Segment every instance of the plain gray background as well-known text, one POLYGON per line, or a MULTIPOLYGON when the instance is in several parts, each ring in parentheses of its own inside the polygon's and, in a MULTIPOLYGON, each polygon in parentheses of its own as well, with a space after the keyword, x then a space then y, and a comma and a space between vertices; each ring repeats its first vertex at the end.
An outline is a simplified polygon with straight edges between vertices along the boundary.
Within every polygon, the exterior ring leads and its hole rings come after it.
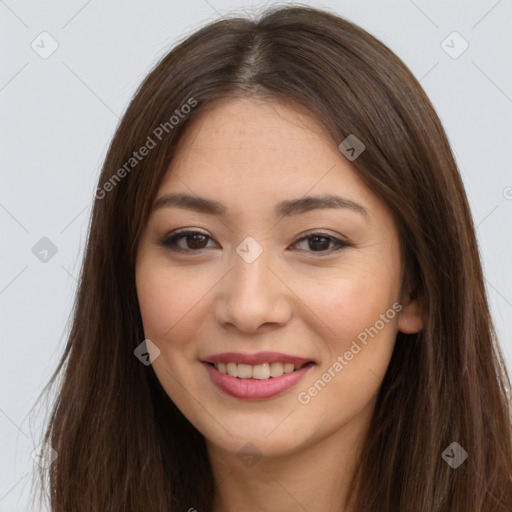
MULTIPOLYGON (((207 22, 234 12, 242 14, 272 4, 235 0, 199 0, 155 2, 81 0, 47 2, 0 0, 1 66, 0 72, 1 154, 0 220, 2 232, 0 279, 1 337, 0 379, 0 512, 29 511, 26 499, 34 463, 30 455, 40 441, 40 415, 29 421, 28 413, 56 365, 64 344, 66 324, 73 300, 97 177, 111 137, 133 92, 157 59, 179 40, 207 22), (43 236, 53 243, 55 254, 36 255, 43 236)), ((392 49, 407 64, 426 90, 446 129, 464 181, 477 228, 489 299, 508 364, 512 369, 512 235, 512 192, 511 151, 512 73, 509 62, 512 51, 512 0, 449 1, 403 0, 386 1, 360 0, 348 1, 302 2, 309 5, 330 8, 369 31, 392 49)))

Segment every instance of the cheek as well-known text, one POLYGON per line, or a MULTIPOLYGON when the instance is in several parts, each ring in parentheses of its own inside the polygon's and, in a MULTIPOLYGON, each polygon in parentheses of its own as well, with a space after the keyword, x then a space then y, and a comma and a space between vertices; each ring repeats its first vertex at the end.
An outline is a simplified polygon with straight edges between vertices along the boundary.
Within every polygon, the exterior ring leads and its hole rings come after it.
POLYGON ((397 307, 393 308, 395 288, 391 283, 377 283, 370 279, 360 279, 352 273, 351 278, 340 279, 328 287, 324 287, 322 293, 311 296, 310 309, 320 312, 313 328, 317 333, 322 328, 324 352, 321 367, 315 375, 301 386, 298 397, 298 402, 306 406, 311 416, 321 418, 328 414, 330 421, 324 428, 335 428, 356 415, 374 399, 389 365, 396 337, 398 314, 397 307))
POLYGON ((368 269, 358 269, 354 267, 342 277, 333 277, 319 281, 313 286, 311 280, 303 281, 303 288, 297 290, 304 303, 315 315, 307 315, 316 325, 315 330, 321 329, 332 340, 330 344, 334 349, 338 344, 340 349, 366 329, 372 326, 391 308, 397 297, 398 285, 388 273, 370 273, 368 269))
POLYGON ((396 339, 399 305, 395 303, 399 288, 397 271, 391 273, 375 262, 367 262, 346 267, 342 277, 331 276, 312 288, 309 280, 309 292, 306 296, 306 287, 302 288, 301 293, 310 311, 316 313, 307 315, 304 308, 303 318, 309 318, 311 331, 322 334, 322 348, 321 367, 316 375, 302 386, 301 403, 315 403, 312 407, 319 415, 327 404, 339 404, 330 411, 340 421, 344 421, 351 414, 356 414, 376 393, 389 364, 396 339))
POLYGON ((174 317, 179 313, 176 309, 172 294, 176 293, 175 288, 171 293, 164 279, 159 279, 156 272, 142 270, 137 272, 137 276, 136 280, 138 300, 146 337, 155 340, 160 340, 165 337, 165 333, 171 329, 175 319, 174 317))
POLYGON ((138 299, 146 337, 158 340, 163 343, 175 334, 177 330, 181 330, 188 325, 196 325, 200 317, 201 303, 212 286, 207 279, 199 279, 185 270, 170 270, 168 265, 161 265, 157 262, 153 265, 146 264, 143 260, 137 268, 136 281, 138 299))
POLYGON ((197 329, 199 319, 198 308, 201 296, 204 292, 191 276, 187 277, 175 270, 171 272, 166 264, 158 264, 158 258, 153 258, 151 264, 147 261, 141 260, 136 272, 136 284, 137 292, 145 336, 156 344, 160 351, 159 357, 154 360, 152 365, 157 377, 169 396, 178 403, 180 403, 181 386, 178 382, 186 382, 188 367, 183 363, 183 359, 189 360, 193 359, 196 348, 195 343, 189 343, 197 329))

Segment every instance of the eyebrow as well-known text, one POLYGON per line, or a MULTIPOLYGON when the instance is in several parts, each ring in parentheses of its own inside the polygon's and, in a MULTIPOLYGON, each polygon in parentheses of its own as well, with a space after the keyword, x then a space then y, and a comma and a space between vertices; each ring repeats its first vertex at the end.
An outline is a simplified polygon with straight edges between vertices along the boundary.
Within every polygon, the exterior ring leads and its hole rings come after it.
MULTIPOLYGON (((310 211, 322 209, 347 209, 363 215, 369 221, 369 213, 363 206, 349 199, 337 195, 327 194, 319 196, 306 196, 301 198, 289 200, 285 200, 277 204, 275 208, 275 216, 287 217, 302 214, 310 211)), ((184 193, 165 194, 153 203, 152 212, 164 208, 180 208, 211 215, 224 216, 228 215, 228 208, 223 204, 218 201, 184 193)))

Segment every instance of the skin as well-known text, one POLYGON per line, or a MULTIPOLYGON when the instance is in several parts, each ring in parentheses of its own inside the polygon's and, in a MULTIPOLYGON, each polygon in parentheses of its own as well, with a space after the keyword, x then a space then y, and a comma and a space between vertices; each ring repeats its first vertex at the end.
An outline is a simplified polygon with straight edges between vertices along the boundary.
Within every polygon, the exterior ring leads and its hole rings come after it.
POLYGON ((181 192, 219 201, 227 207, 227 216, 213 215, 176 207, 158 208, 151 215, 139 243, 136 267, 136 285, 145 334, 161 351, 152 364, 164 389, 192 424, 205 436, 216 485, 214 512, 251 511, 299 510, 350 511, 342 507, 348 478, 352 472, 374 407, 377 394, 391 357, 397 331, 415 333, 424 326, 417 302, 410 298, 410 286, 401 287, 402 263, 397 229, 389 209, 361 182, 352 166, 319 123, 301 108, 252 98, 223 100, 194 120, 181 139, 175 157, 155 197, 181 192), (317 363, 297 385, 278 396, 263 400, 244 400, 228 396, 214 386, 201 362, 209 355, 231 351, 246 352, 275 351, 305 357, 317 363), (328 384, 305 404, 298 401, 298 393, 307 391, 348 350, 359 334, 377 322, 397 302, 404 308, 356 353, 328 384), (279 201, 335 193, 362 205, 368 215, 344 208, 317 209, 288 217, 275 217, 274 208, 279 201), (179 253, 158 243, 179 228, 190 228, 206 235, 197 246, 191 238, 175 242, 188 253, 179 253), (256 260, 248 264, 235 250, 247 236, 254 238, 264 250, 256 260), (262 458, 247 464, 236 454, 249 442, 262 458), (351 244, 335 252, 337 244, 328 238, 316 245, 307 237, 317 232, 351 244))

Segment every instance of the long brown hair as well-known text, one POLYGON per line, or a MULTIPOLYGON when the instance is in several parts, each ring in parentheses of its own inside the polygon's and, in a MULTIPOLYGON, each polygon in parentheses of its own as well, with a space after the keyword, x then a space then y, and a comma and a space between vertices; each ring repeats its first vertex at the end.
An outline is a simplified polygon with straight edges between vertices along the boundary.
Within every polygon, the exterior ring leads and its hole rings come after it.
POLYGON ((189 122, 220 98, 255 96, 304 106, 325 125, 336 146, 353 133, 367 148, 352 164, 367 186, 387 204, 397 221, 405 260, 404 280, 411 281, 426 316, 426 327, 417 335, 398 333, 391 362, 383 380, 361 460, 353 479, 355 510, 363 512, 510 512, 512 508, 512 429, 509 403, 510 384, 489 313, 474 227, 462 182, 442 126, 428 98, 410 71, 386 46, 359 27, 331 13, 301 6, 269 9, 259 19, 229 18, 207 25, 180 43, 155 66, 136 92, 114 135, 99 179, 69 335, 62 358, 45 391, 60 381, 44 438, 59 455, 42 477, 54 512, 111 511, 211 511, 214 484, 203 437, 179 411, 161 387, 151 366, 142 365, 133 352, 144 338, 135 285, 134 269, 138 241, 160 181, 169 167, 178 140, 189 122), (455 470, 442 455, 456 441, 469 455, 455 470), (133 157, 144 146, 149 149, 144 156, 133 157))

